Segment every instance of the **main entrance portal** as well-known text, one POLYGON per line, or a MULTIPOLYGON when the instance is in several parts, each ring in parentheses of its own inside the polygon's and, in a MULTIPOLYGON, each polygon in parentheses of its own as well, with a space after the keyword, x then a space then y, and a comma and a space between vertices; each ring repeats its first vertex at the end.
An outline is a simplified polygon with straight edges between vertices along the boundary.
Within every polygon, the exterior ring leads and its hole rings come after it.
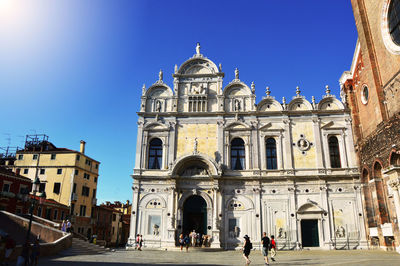
POLYGON ((319 247, 319 243, 318 224, 318 220, 314 219, 310 219, 312 220, 301 220, 301 227, 302 243, 303 247, 319 247))
POLYGON ((200 196, 195 195, 188 198, 185 202, 183 208, 183 233, 188 234, 194 230, 198 233, 203 234, 207 234, 207 205, 205 200, 200 196))

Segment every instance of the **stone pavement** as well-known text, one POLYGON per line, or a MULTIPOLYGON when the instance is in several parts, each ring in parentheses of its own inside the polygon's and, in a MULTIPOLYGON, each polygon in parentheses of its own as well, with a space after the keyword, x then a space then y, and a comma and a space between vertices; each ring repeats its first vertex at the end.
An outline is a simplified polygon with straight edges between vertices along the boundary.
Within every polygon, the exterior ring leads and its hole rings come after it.
MULTIPOLYGON (((136 251, 128 251, 120 249, 114 252, 108 252, 101 254, 82 255, 70 254, 69 256, 67 251, 61 255, 52 257, 44 258, 39 261, 39 265, 55 265, 60 266, 64 265, 73 266, 88 266, 95 265, 106 266, 115 265, 119 266, 126 265, 148 265, 152 266, 159 265, 198 265, 202 266, 221 265, 244 265, 244 260, 240 251, 199 251, 191 250, 187 253, 178 251, 156 251, 152 250, 136 251)), ((350 251, 345 250, 341 251, 326 251, 306 250, 304 251, 279 251, 276 258, 276 262, 270 262, 270 265, 375 265, 400 265, 400 254, 392 252, 352 250, 350 251)), ((251 265, 264 265, 262 256, 260 251, 252 251, 250 258, 252 261, 251 265)))

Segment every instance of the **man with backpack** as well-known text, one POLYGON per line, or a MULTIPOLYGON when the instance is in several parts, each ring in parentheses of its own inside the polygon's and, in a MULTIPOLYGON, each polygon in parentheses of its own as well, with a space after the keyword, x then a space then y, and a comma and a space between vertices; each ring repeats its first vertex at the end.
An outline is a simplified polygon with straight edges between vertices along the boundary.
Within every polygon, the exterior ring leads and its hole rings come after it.
POLYGON ((264 257, 265 261, 265 265, 269 265, 268 256, 268 251, 270 247, 270 240, 267 236, 266 232, 263 232, 263 236, 261 242, 263 246, 262 247, 262 253, 264 257))

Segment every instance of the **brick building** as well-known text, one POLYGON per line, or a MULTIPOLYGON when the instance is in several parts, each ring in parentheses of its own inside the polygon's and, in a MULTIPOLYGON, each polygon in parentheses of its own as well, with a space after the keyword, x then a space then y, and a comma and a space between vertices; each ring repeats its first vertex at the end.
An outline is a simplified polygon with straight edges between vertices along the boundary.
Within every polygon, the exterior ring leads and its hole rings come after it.
POLYGON ((26 192, 32 190, 32 183, 30 179, 13 172, 10 170, 0 166, 0 210, 4 210, 8 212, 18 214, 27 213, 29 208, 26 202, 26 192))
POLYGON ((359 38, 356 47, 350 71, 345 71, 340 79, 342 98, 351 110, 355 149, 358 154, 362 187, 367 233, 371 246, 400 251, 399 219, 400 215, 399 187, 400 177, 400 75, 400 0, 351 0, 359 38))

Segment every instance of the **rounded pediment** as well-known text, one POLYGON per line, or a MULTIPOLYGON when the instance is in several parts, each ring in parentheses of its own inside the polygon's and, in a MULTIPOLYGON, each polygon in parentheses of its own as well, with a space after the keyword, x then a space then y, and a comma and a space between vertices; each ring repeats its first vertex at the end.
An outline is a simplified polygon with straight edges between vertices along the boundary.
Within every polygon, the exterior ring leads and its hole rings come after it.
POLYGON ((179 68, 176 74, 191 75, 200 75, 215 74, 219 72, 218 68, 215 64, 215 63, 208 59, 204 57, 200 56, 196 56, 192 58, 191 58, 182 64, 179 68))
POLYGON ((288 105, 288 110, 291 111, 308 111, 313 110, 313 105, 312 107, 311 103, 301 96, 299 97, 295 97, 288 105))
POLYGON ((267 98, 264 98, 257 106, 257 110, 261 112, 282 111, 283 111, 282 105, 276 100, 274 98, 270 97, 267 98))
POLYGON ((249 87, 244 83, 239 80, 235 80, 230 83, 224 88, 223 93, 225 97, 235 97, 248 96, 252 95, 252 93, 249 87))
POLYGON ((157 82, 150 87, 148 89, 146 92, 146 96, 149 98, 154 98, 171 97, 173 96, 173 92, 171 88, 169 86, 162 82, 157 82))
POLYGON ((220 168, 217 164, 212 158, 207 155, 203 154, 193 154, 189 155, 181 157, 175 161, 170 170, 172 176, 206 176, 219 175, 221 172, 220 168))
POLYGON ((329 96, 322 99, 318 104, 318 109, 321 110, 344 110, 345 108, 342 102, 341 102, 333 96, 329 96))

